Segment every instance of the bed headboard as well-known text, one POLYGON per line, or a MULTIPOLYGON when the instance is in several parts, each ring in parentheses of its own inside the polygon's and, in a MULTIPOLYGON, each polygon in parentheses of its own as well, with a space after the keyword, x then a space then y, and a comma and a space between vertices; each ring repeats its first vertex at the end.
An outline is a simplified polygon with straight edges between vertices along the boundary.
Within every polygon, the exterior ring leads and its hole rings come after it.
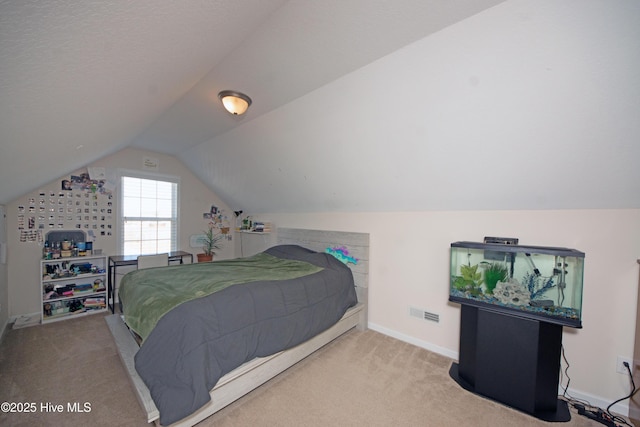
POLYGON ((365 316, 368 303, 369 252, 369 233, 331 231, 288 228, 277 228, 277 244, 296 244, 318 252, 324 252, 327 247, 345 247, 349 250, 349 255, 358 259, 357 265, 350 263, 346 264, 352 271, 354 279, 358 300, 365 305, 365 316))

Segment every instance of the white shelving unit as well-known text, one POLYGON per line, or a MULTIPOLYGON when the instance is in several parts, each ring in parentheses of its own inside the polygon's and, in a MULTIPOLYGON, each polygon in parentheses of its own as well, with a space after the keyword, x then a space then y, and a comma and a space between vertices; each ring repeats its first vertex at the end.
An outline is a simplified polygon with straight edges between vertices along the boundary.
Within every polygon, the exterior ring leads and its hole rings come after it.
POLYGON ((41 282, 40 284, 42 309, 41 314, 41 323, 47 323, 85 315, 107 311, 107 256, 84 256, 80 257, 41 260, 40 271, 41 282))

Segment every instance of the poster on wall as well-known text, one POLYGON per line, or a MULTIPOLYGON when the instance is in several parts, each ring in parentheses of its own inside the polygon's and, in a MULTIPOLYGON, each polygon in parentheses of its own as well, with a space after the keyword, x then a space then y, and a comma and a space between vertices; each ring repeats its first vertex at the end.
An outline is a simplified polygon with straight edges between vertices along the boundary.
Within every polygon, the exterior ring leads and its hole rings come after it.
POLYGON ((106 179, 92 179, 91 174, 103 178, 107 177, 104 168, 91 168, 91 173, 85 172, 70 175, 60 181, 59 187, 38 192, 27 196, 25 203, 18 206, 17 219, 20 242, 34 242, 43 243, 43 235, 53 229, 80 229, 94 236, 112 236, 114 229, 114 218, 115 212, 113 192, 109 185, 105 185, 106 179))

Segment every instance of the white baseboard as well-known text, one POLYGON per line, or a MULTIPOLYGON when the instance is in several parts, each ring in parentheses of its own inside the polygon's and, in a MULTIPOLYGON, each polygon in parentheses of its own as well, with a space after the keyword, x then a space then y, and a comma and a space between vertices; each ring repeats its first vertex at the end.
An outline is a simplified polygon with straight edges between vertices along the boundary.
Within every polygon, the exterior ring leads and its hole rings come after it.
POLYGON ((373 323, 369 322, 368 327, 373 330, 397 339, 401 341, 409 343, 455 360, 457 360, 459 355, 457 352, 415 338, 398 332, 373 323))
MULTIPOLYGON (((441 347, 436 345, 401 333, 381 326, 373 323, 369 322, 368 327, 373 330, 401 341, 406 342, 458 361, 459 353, 455 351, 441 347)), ((567 393, 570 397, 587 402, 593 406, 598 407, 604 410, 613 402, 609 401, 601 397, 569 388, 567 393)), ((624 401, 616 404, 611 407, 612 412, 628 417, 629 411, 628 401, 624 401)), ((559 395, 564 394, 564 388, 559 385, 559 395)))
MULTIPOLYGON (((591 394, 575 390, 568 388, 567 394, 572 398, 587 402, 591 405, 605 410, 612 402, 601 397, 592 395, 591 394)), ((628 401, 618 402, 610 408, 611 412, 617 414, 627 417, 629 416, 629 406, 628 401)), ((564 389, 559 386, 559 395, 564 394, 564 389)))

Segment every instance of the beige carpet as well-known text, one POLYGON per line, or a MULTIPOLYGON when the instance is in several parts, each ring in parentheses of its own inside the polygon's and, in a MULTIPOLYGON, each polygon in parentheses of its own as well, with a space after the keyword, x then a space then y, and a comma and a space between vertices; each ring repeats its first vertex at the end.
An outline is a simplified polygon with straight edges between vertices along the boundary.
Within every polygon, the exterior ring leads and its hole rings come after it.
MULTIPOLYGON (((354 330, 344 335, 261 387, 199 424, 199 426, 429 426, 603 426, 574 413, 569 423, 547 423, 465 391, 447 376, 452 360, 372 331, 359 332, 354 330)), ((102 314, 84 318, 8 331, 0 348, 0 402, 36 403, 35 413, 0 413, 0 426, 145 426, 145 419, 131 388, 102 314), (83 408, 86 401, 90 405, 89 412, 70 414, 68 406, 76 403, 83 408), (63 406, 63 413, 45 412, 46 403, 63 406)))

